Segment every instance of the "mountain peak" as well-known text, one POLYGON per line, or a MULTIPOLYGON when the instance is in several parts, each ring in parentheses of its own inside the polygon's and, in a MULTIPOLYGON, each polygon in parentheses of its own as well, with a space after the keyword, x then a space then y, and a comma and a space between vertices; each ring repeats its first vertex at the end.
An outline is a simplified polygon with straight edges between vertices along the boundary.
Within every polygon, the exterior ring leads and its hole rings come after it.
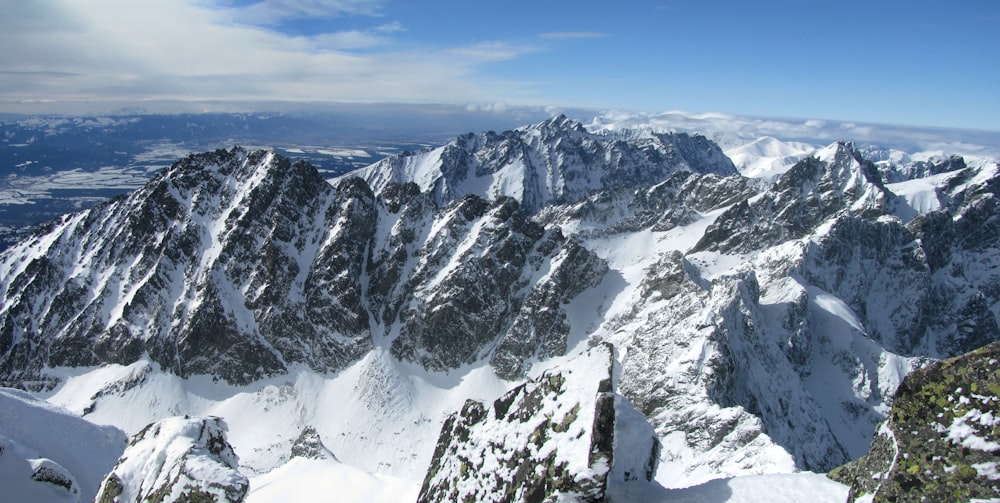
MULTIPOLYGON (((44 366, 131 363, 145 355, 181 376, 208 373, 237 384, 284 371, 288 363, 303 362, 318 368, 337 369, 371 347, 366 317, 357 303, 328 303, 324 288, 343 270, 361 270, 365 240, 358 240, 352 230, 372 225, 373 211, 370 191, 361 180, 345 181, 341 190, 329 186, 309 163, 292 163, 274 152, 236 148, 189 156, 173 164, 136 192, 62 220, 46 234, 8 249, 0 262, 6 269, 0 290, 6 297, 0 308, 0 332, 9 333, 10 351, 0 359, 0 370, 17 367, 19 378, 7 373, 2 382, 40 374, 44 366), (39 304, 16 295, 25 288, 54 289, 49 301, 39 304), (354 257, 354 263, 325 259, 317 270, 310 266, 323 254, 354 257), (317 347, 314 341, 332 329, 340 336, 317 347), (339 268, 324 274, 327 267, 339 268)), ((361 287, 344 281, 336 287, 346 296, 361 287)))
POLYGON ((875 218, 893 211, 897 197, 886 188, 875 165, 863 158, 851 142, 836 142, 821 150, 817 155, 808 157, 797 162, 757 199, 744 201, 730 207, 708 228, 692 251, 710 250, 747 252, 764 248, 785 240, 802 238, 820 223, 842 211, 875 218))
POLYGON ((471 193, 490 200, 505 196, 516 198, 528 214, 534 214, 547 205, 575 202, 593 191, 660 183, 677 171, 717 174, 723 176, 736 174, 736 168, 715 144, 701 136, 682 134, 627 133, 615 134, 590 133, 579 122, 560 115, 541 123, 498 134, 493 132, 458 137, 446 146, 413 154, 388 158, 352 174, 366 180, 378 194, 391 184, 416 183, 423 192, 431 192, 440 206, 446 206, 471 193))
POLYGON ((532 129, 543 130, 550 130, 580 133, 588 133, 582 123, 568 117, 564 114, 560 114, 542 122, 534 125, 527 126, 523 129, 528 130, 532 129))

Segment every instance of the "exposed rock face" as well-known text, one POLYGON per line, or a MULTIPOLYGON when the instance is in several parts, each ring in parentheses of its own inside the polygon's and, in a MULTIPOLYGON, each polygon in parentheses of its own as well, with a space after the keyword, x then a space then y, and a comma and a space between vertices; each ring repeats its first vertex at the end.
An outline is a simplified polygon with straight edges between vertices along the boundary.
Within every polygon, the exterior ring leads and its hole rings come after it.
MULTIPOLYGON (((419 251, 408 282, 412 289, 403 289, 400 332, 390 348, 397 358, 418 362, 427 369, 444 370, 476 362, 499 337, 502 341, 493 356, 499 375, 516 378, 523 373, 523 363, 538 352, 542 357, 564 353, 569 330, 560 304, 600 280, 607 267, 592 253, 565 239, 556 231, 548 233, 525 217, 514 199, 502 198, 490 203, 475 196, 468 196, 456 205, 447 209, 436 222, 423 248, 419 251), (532 316, 537 312, 551 307, 551 318, 532 316), (516 341, 526 339, 533 343, 528 350, 516 341), (548 273, 536 278, 544 268, 548 273)), ((385 267, 398 267, 400 263, 386 260, 385 267)))
POLYGON ((236 149, 192 156, 173 165, 137 192, 54 223, 50 229, 7 251, 0 261, 3 302, 0 312, 0 365, 5 383, 24 385, 43 366, 72 366, 135 362, 145 351, 157 362, 181 375, 211 374, 234 383, 243 383, 282 371, 288 363, 301 362, 318 369, 336 370, 364 354, 371 347, 367 315, 360 302, 360 272, 375 216, 373 195, 361 184, 344 181, 338 190, 326 184, 314 169, 305 163, 293 164, 272 153, 236 149))
POLYGON ((904 225, 900 219, 886 216, 876 219, 855 215, 840 215, 831 220, 825 230, 806 251, 805 261, 794 271, 812 284, 843 299, 859 317, 869 336, 894 353, 942 358, 965 353, 992 341, 1000 340, 1000 326, 994 306, 1000 299, 1000 264, 996 261, 1000 250, 998 219, 1000 212, 997 196, 997 176, 969 180, 974 173, 958 172, 950 182, 950 188, 937 193, 948 204, 943 208, 918 215, 904 225))
POLYGON ((838 213, 843 212, 874 218, 894 209, 896 196, 887 190, 874 164, 864 159, 851 143, 838 143, 820 153, 820 157, 810 157, 798 162, 759 198, 753 201, 745 200, 731 207, 709 227, 693 251, 712 250, 716 251, 745 253, 806 236, 821 223, 838 213))
POLYGON ((897 391, 890 416, 880 427, 868 455, 831 473, 832 478, 851 485, 849 501, 968 501, 973 499, 992 500, 1000 497, 1000 347, 1000 343, 993 343, 973 352, 929 366, 909 374, 897 391))
POLYGON ((337 460, 336 456, 324 445, 320 436, 314 427, 308 425, 302 431, 298 438, 294 442, 291 449, 291 457, 299 457, 309 459, 324 459, 337 460))
POLYGON ((880 152, 865 152, 867 157, 880 161, 878 165, 883 178, 887 183, 891 183, 921 178, 966 169, 968 165, 962 156, 955 155, 933 158, 922 161, 910 161, 907 155, 901 155, 902 159, 878 159, 880 152))
POLYGON ((249 488, 249 480, 238 471, 238 459, 226 439, 227 424, 219 418, 200 418, 172 417, 153 423, 133 437, 121 458, 102 484, 96 501, 103 503, 118 501, 209 501, 234 503, 243 501, 249 488))
MULTIPOLYGON (((523 377, 531 362, 565 354, 570 326, 563 306, 585 290, 598 284, 608 270, 607 265, 594 254, 574 241, 568 241, 549 259, 549 272, 543 279, 535 284, 521 302, 521 306, 508 327, 503 333, 490 362, 498 376, 510 379, 523 377)), ((558 246, 563 240, 559 232, 550 232, 546 241, 539 244, 542 249, 558 246)))
POLYGON ((702 136, 682 134, 658 134, 650 132, 627 132, 612 134, 588 133, 579 122, 559 116, 539 124, 501 133, 466 134, 440 148, 386 159, 367 168, 360 175, 378 192, 392 183, 415 182, 421 190, 430 194, 439 205, 447 205, 471 193, 490 200, 505 196, 516 198, 527 214, 534 214, 546 205, 572 203, 594 190, 649 185, 661 182, 674 172, 688 171, 726 176, 737 174, 736 168, 715 144, 702 136))
POLYGON ((192 156, 173 165, 138 192, 52 224, 52 228, 0 254, 0 384, 42 389, 55 383, 41 371, 44 367, 133 363, 145 354, 182 377, 204 373, 238 385, 285 371, 291 364, 304 364, 320 372, 337 371, 357 361, 373 348, 373 337, 388 337, 394 355, 437 371, 450 369, 496 355, 498 373, 511 378, 522 375, 529 360, 565 353, 569 330, 561 304, 600 280, 607 267, 589 251, 527 219, 516 200, 503 198, 490 202, 473 195, 442 209, 412 184, 387 187, 379 197, 359 178, 345 178, 331 188, 308 163, 292 164, 274 153, 236 149, 192 156))
POLYGON ((786 450, 795 466, 823 471, 864 454, 879 422, 888 414, 892 395, 904 374, 937 358, 953 356, 1000 338, 996 307, 1000 301, 1000 232, 988 237, 976 227, 991 229, 1000 214, 994 211, 996 173, 990 170, 956 171, 938 194, 945 206, 905 221, 893 214, 896 195, 885 193, 844 145, 836 145, 826 157, 845 162, 805 161, 787 175, 810 166, 820 171, 793 184, 785 177, 760 197, 730 207, 706 232, 692 253, 668 252, 646 274, 630 312, 607 324, 625 349, 621 390, 651 419, 665 445, 659 479, 666 485, 671 477, 698 481, 700 473, 783 470, 786 465, 776 448, 786 450), (720 275, 712 270, 716 263, 740 256, 738 269, 720 275), (852 180, 851 189, 815 189, 835 179, 852 180), (736 219, 738 207, 763 211, 749 220, 736 219), (811 217, 802 206, 811 204, 818 210, 811 217))
POLYGON ((637 479, 650 480, 655 472, 659 446, 652 429, 625 399, 613 392, 614 350, 609 344, 594 347, 568 370, 553 369, 509 392, 489 406, 469 400, 463 409, 446 420, 417 501, 553 501, 567 499, 578 501, 604 501, 608 485, 637 479))
POLYGON ((627 186, 594 191, 576 203, 546 207, 536 216, 536 220, 547 225, 554 224, 573 228, 579 237, 595 237, 650 229, 656 232, 669 230, 675 227, 688 224, 700 217, 699 212, 706 212, 737 203, 754 195, 759 191, 753 181, 738 175, 724 177, 714 174, 703 174, 687 171, 677 171, 660 183, 642 187, 627 186))
MULTIPOLYGON (((666 254, 642 282, 642 300, 637 300, 633 320, 622 320, 628 351, 624 358, 620 389, 651 421, 665 446, 659 479, 664 484, 697 479, 707 472, 749 473, 787 470, 793 465, 818 470, 835 466, 830 460, 850 460, 839 421, 871 431, 879 418, 851 388, 850 373, 863 372, 868 360, 845 362, 842 378, 831 372, 821 388, 814 388, 809 377, 817 359, 828 359, 829 344, 824 333, 813 329, 812 301, 806 287, 790 281, 780 287, 782 298, 762 297, 758 277, 752 272, 721 276, 707 283, 689 272, 693 268, 680 253, 666 254), (831 402, 834 395, 844 403, 831 402), (833 410, 822 409, 828 402, 833 410), (849 415, 841 408, 855 410, 849 415), (812 390, 822 389, 823 397, 812 390)), ((861 340, 860 332, 850 336, 861 340)))

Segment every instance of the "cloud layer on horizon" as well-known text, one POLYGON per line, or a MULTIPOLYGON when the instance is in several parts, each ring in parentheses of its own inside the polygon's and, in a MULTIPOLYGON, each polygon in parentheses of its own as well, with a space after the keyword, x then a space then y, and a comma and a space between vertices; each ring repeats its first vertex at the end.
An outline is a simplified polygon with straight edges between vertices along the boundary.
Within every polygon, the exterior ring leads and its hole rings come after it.
POLYGON ((790 119, 753 117, 716 113, 697 114, 678 111, 655 113, 640 113, 609 111, 595 117, 586 125, 591 131, 648 128, 659 131, 681 132, 701 134, 717 142, 725 149, 744 144, 762 137, 769 136, 785 141, 805 142, 820 147, 839 141, 852 141, 860 145, 869 144, 882 148, 896 149, 913 154, 957 154, 965 156, 1000 159, 1000 132, 945 128, 935 128, 813 119, 790 119))

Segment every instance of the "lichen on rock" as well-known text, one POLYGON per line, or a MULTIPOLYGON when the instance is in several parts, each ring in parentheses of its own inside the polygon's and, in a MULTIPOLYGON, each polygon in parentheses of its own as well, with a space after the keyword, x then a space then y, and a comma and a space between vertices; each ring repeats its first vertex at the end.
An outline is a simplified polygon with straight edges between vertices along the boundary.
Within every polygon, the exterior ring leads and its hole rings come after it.
POLYGON ((943 361, 907 375, 897 392, 890 416, 879 428, 869 454, 830 473, 830 478, 851 485, 849 501, 960 501, 1000 498, 1000 364, 1000 343, 992 343, 970 353, 943 361))

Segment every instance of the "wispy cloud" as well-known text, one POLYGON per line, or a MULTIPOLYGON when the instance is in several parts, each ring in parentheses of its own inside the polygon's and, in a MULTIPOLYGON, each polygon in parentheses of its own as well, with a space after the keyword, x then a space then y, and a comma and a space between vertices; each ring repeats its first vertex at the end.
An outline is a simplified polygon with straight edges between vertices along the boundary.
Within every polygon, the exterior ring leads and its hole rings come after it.
POLYGON ((536 49, 530 46, 498 41, 467 46, 402 50, 392 37, 407 30, 400 22, 388 21, 368 29, 346 30, 312 36, 290 35, 263 24, 248 24, 247 9, 267 10, 286 18, 324 13, 330 16, 374 16, 380 14, 380 1, 344 0, 270 0, 243 7, 197 0, 92 0, 85 3, 74 0, 51 0, 47 2, 10 2, 0 21, 0 47, 18 49, 0 51, 0 102, 135 100, 271 100, 306 101, 485 102, 516 89, 510 82, 488 81, 476 77, 481 64, 512 59, 536 49))
POLYGON ((319 34, 307 38, 312 41, 318 50, 344 50, 367 49, 389 45, 393 43, 392 34, 405 31, 403 25, 398 22, 392 22, 367 30, 351 30, 319 34))
POLYGON ((581 31, 571 32, 548 32, 539 34, 539 37, 545 39, 577 39, 600 38, 606 37, 607 34, 597 32, 581 31))
POLYGON ((319 18, 330 18, 354 16, 381 16, 383 0, 262 0, 248 5, 239 7, 228 6, 224 4, 219 6, 229 14, 235 21, 257 25, 269 25, 292 19, 319 18))
POLYGON ((401 32, 406 30, 400 22, 395 21, 376 27, 374 30, 383 33, 392 33, 401 32))
POLYGON ((513 59, 524 54, 540 50, 538 46, 512 43, 504 41, 489 41, 468 46, 451 49, 452 53, 457 55, 464 56, 473 61, 485 62, 490 61, 501 61, 513 59))
POLYGON ((319 50, 346 50, 371 48, 385 45, 389 43, 389 39, 385 37, 370 31, 364 31, 353 30, 317 35, 310 38, 319 50))

